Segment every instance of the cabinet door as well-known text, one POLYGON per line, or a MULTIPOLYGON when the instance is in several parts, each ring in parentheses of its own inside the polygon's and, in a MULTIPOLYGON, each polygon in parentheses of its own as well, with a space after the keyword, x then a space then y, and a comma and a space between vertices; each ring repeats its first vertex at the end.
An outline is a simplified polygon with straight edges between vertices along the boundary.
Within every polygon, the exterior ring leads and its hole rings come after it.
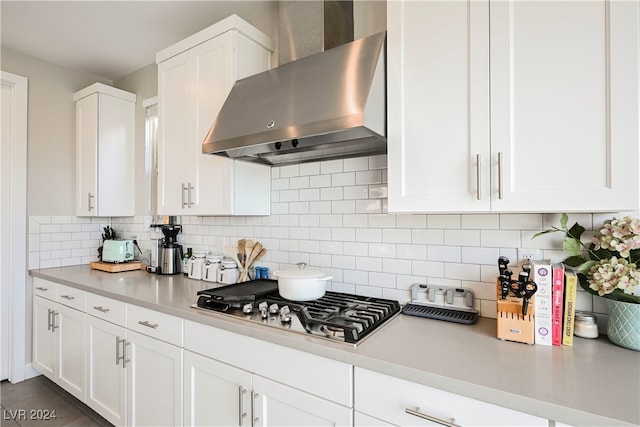
POLYGON ((173 345, 160 341, 132 331, 128 331, 128 343, 126 351, 127 363, 127 424, 131 426, 141 426, 182 425, 182 349, 173 345))
POLYGON ((259 376, 253 376, 253 409, 254 425, 269 426, 321 426, 352 425, 352 410, 348 408, 306 393, 259 376))
POLYGON ((33 299, 33 367, 53 381, 55 381, 56 367, 56 336, 51 327, 53 313, 56 305, 54 302, 44 298, 36 296, 33 299))
POLYGON ((251 426, 251 375, 247 372, 199 355, 186 351, 184 359, 184 426, 251 426))
POLYGON ((491 42, 491 140, 494 169, 491 176, 501 189, 500 194, 494 189, 493 211, 613 211, 638 209, 638 47, 640 36, 638 26, 638 1, 590 1, 559 2, 519 1, 499 1, 490 3, 491 42), (498 165, 498 155, 503 161, 498 165))
POLYGON ((158 116, 158 186, 157 213, 161 215, 178 215, 183 214, 186 207, 187 193, 184 188, 188 183, 186 178, 185 167, 187 152, 192 149, 193 131, 191 115, 192 110, 192 94, 193 89, 189 86, 192 70, 186 54, 176 56, 158 64, 158 116))
POLYGON ((96 216, 98 207, 97 192, 98 168, 97 163, 98 131, 98 94, 93 94, 76 101, 76 216, 96 216))
POLYGON ((126 334, 126 330, 122 327, 103 320, 98 319, 92 316, 87 316, 87 382, 86 390, 87 396, 86 403, 93 409, 114 425, 125 425, 125 411, 126 371, 121 358, 126 334))
POLYGON ((55 327, 58 342, 57 347, 57 368, 56 383, 81 401, 85 402, 85 343, 86 313, 58 304, 54 318, 54 329, 55 327))
POLYGON ((190 214, 233 214, 233 194, 232 190, 233 160, 225 157, 202 153, 202 143, 235 82, 236 69, 233 40, 235 36, 233 31, 229 31, 191 49, 188 53, 194 69, 194 97, 192 102, 193 120, 193 139, 186 143, 190 146, 187 159, 189 180, 192 185, 190 214))
POLYGON ((391 1, 387 3, 388 18, 388 109, 389 212, 486 211, 490 210, 489 177, 489 61, 488 44, 489 26, 487 1, 458 2, 444 1, 391 1))
POLYGON ((135 125, 135 102, 128 101, 106 94, 99 94, 98 137, 98 186, 97 191, 98 197, 97 212, 99 216, 133 216, 135 212, 135 190, 134 186, 135 158, 135 137, 134 133, 135 125))

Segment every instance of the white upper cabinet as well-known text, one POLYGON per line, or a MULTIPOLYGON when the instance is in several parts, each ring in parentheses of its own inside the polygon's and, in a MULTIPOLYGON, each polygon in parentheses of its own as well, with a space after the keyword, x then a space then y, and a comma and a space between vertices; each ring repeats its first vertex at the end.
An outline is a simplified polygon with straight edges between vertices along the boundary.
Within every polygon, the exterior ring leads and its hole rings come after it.
POLYGON ((638 73, 639 31, 637 2, 603 1, 542 2, 538 1, 416 2, 388 2, 389 170, 389 210, 395 212, 534 212, 638 210, 638 73))
POLYGON ((270 167, 265 165, 246 166, 228 158, 202 153, 202 143, 232 87, 237 80, 269 69, 272 43, 268 37, 238 17, 233 15, 157 54, 159 88, 158 93, 159 120, 158 125, 158 215, 265 215, 270 213, 270 167), (252 183, 249 187, 243 185, 245 179, 252 183))
POLYGON ((133 216, 135 212, 134 159, 135 153, 135 107, 136 95, 116 88, 97 83, 73 94, 76 105, 76 216, 133 216))

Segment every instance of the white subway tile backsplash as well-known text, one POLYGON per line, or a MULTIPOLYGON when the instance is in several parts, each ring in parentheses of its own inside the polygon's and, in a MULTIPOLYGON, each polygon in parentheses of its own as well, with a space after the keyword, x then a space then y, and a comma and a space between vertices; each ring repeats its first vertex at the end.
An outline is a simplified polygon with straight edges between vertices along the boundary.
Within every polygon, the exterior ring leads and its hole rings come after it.
POLYGON ((411 230, 407 229, 383 229, 382 232, 383 232, 382 241, 385 243, 403 243, 408 244, 412 243, 412 239, 411 230))
POLYGON ((367 171, 369 168, 369 162, 367 157, 359 157, 357 158, 344 159, 343 163, 345 172, 354 171, 367 171))
POLYGON ((381 170, 365 170, 356 172, 356 185, 378 184, 382 184, 382 174, 381 170))
POLYGON ((344 171, 343 165, 344 163, 342 159, 334 160, 324 161, 320 163, 320 174, 327 174, 340 173, 344 171))
POLYGON ((444 244, 451 246, 480 246, 480 230, 444 230, 444 244))
POLYGON ((310 163, 304 163, 299 165, 299 172, 300 176, 305 176, 316 175, 320 174, 320 163, 318 162, 314 162, 310 163))
POLYGON ((353 200, 343 200, 339 201, 332 201, 332 205, 331 212, 334 214, 356 214, 355 201, 353 200))
MULTIPOLYGON (((515 261, 518 247, 541 248, 544 257, 558 263, 567 257, 562 248, 562 233, 554 233, 531 239, 535 233, 553 226, 559 226, 560 214, 388 214, 387 155, 316 162, 271 168, 271 216, 204 217, 182 216, 183 231, 178 238, 186 246, 222 253, 226 243, 234 243, 240 238, 259 240, 269 251, 260 263, 274 270, 293 267, 298 262, 304 262, 335 276, 328 288, 339 291, 395 299, 403 303, 410 299, 410 286, 416 282, 433 286, 462 286, 472 289, 476 296, 476 305, 484 317, 495 317, 495 284, 498 256, 504 255, 515 261)), ((143 216, 128 218, 90 218, 67 216, 30 216, 29 221, 29 268, 44 268, 87 263, 96 260, 103 227, 110 224, 123 234, 136 235, 143 248, 150 248, 149 230, 145 229, 143 216)), ((569 226, 577 221, 589 230, 615 215, 609 214, 569 214, 569 226)), ((603 298, 594 298, 580 291, 577 304, 579 309, 607 313, 603 298)), ((586 243, 594 233, 589 231, 584 235, 586 243)))
POLYGON ((310 188, 323 188, 330 187, 331 185, 331 175, 316 175, 310 177, 310 182, 309 184, 310 188))

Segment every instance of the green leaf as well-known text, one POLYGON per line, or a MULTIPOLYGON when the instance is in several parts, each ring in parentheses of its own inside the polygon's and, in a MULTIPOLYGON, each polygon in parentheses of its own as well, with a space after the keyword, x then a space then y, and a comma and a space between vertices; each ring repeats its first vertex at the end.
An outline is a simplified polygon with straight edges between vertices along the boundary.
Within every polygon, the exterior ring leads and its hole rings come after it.
POLYGON ((572 237, 578 240, 580 240, 581 237, 585 230, 585 228, 581 226, 576 222, 568 231, 568 234, 572 237))
POLYGON ((541 232, 539 232, 533 235, 532 238, 533 239, 537 237, 542 235, 559 231, 563 231, 555 228, 551 228, 553 229, 548 229, 541 232))
POLYGON ((582 255, 577 255, 579 256, 572 256, 568 258, 563 261, 564 264, 570 267, 578 267, 588 261, 588 260, 583 257, 582 255))
POLYGON ((567 226, 568 219, 568 215, 565 213, 564 212, 561 216, 560 223, 561 228, 566 230, 567 226))
POLYGON ((573 256, 580 256, 581 254, 580 248, 581 248, 579 241, 571 237, 565 237, 563 241, 563 249, 568 255, 573 256))
POLYGON ((621 301, 638 304, 640 303, 640 296, 632 295, 624 293, 622 290, 618 289, 614 290, 611 294, 606 295, 605 297, 615 300, 621 301))
POLYGON ((580 265, 578 271, 581 273, 586 275, 586 274, 590 269, 592 266, 596 264, 596 261, 590 260, 580 265))

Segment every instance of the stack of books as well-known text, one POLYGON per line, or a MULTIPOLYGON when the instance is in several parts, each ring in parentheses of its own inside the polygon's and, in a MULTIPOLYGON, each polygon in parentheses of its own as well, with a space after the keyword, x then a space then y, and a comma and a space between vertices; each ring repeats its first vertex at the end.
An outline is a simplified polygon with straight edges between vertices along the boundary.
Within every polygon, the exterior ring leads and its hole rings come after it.
POLYGON ((561 264, 552 264, 549 260, 533 261, 532 278, 536 283, 538 287, 536 295, 535 318, 535 344, 548 345, 561 345, 572 346, 575 320, 575 309, 577 294, 578 279, 575 272, 567 269, 561 264))

